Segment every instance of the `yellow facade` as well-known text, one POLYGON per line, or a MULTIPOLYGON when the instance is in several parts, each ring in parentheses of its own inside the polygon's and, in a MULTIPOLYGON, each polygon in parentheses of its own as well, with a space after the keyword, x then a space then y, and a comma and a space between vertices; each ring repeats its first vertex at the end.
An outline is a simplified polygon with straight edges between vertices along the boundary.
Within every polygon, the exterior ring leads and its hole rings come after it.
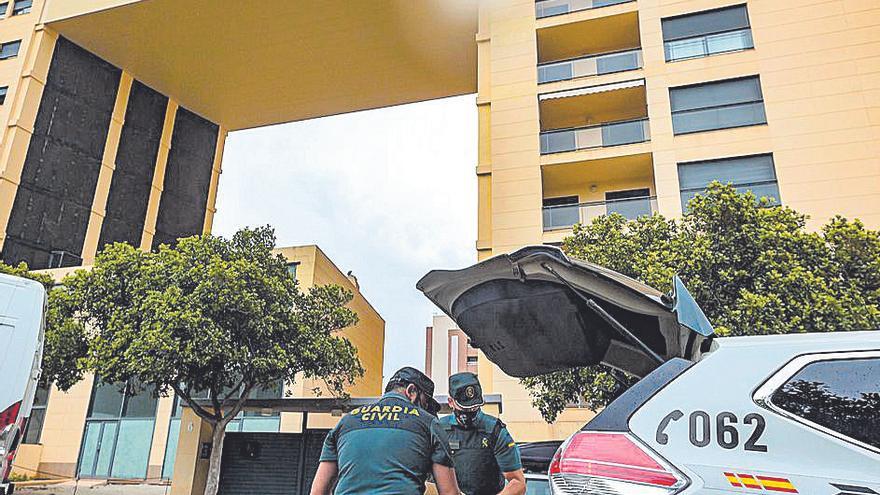
MULTIPOLYGON (((530 244, 557 243, 572 231, 566 228, 544 229, 542 214, 543 199, 575 195, 579 203, 600 202, 580 209, 581 220, 588 220, 593 210, 605 211, 605 192, 648 188, 654 210, 673 217, 682 214, 678 163, 772 153, 782 203, 810 215, 813 229, 835 214, 860 218, 872 228, 880 227, 880 45, 880 4, 870 0, 830 0, 807 2, 792 0, 641 0, 590 9, 595 2, 575 0, 481 2, 478 27, 479 200, 477 249, 480 260, 530 244), (759 75, 768 124, 674 136, 669 88, 752 75, 759 75), (660 19, 746 3, 755 48, 667 63, 660 19), (541 155, 540 131, 636 119, 647 119, 646 142, 541 155), (627 50, 639 50, 642 68, 597 75, 595 60, 580 61, 583 77, 539 84, 537 71, 540 64, 627 50), (558 14, 539 18, 535 10, 554 7, 558 14), (577 96, 583 88, 604 90, 577 96)), ((541 423, 523 388, 486 359, 480 359, 480 375, 488 392, 504 394, 504 417, 518 441, 557 438, 580 426, 590 413, 569 408, 553 426, 541 423)))
MULTIPOLYGON (((385 331, 385 322, 360 291, 355 282, 340 271, 317 245, 280 248, 276 251, 296 266, 296 276, 302 290, 306 291, 315 286, 335 284, 351 292, 354 297, 348 306, 358 314, 358 323, 340 332, 356 346, 365 375, 346 391, 354 397, 373 397, 381 395, 385 331)), ((88 376, 65 393, 53 387, 50 393, 40 444, 23 444, 16 460, 16 472, 22 475, 51 478, 75 477, 94 377, 88 376)), ((167 442, 173 402, 173 397, 161 397, 158 402, 148 464, 147 479, 157 479, 161 477, 167 442)), ((180 474, 186 479, 187 466, 192 474, 198 456, 187 457, 187 448, 197 448, 197 442, 192 446, 188 443, 191 432, 182 429, 177 459, 182 462, 180 474)), ((321 388, 321 383, 306 378, 285 389, 285 397, 315 397, 314 388, 321 388)), ((280 432, 299 432, 301 428, 301 416, 297 413, 281 413, 280 432)), ((309 419, 309 428, 330 428, 336 420, 328 414, 312 414, 309 419)), ((73 269, 47 270, 59 280, 73 269)))

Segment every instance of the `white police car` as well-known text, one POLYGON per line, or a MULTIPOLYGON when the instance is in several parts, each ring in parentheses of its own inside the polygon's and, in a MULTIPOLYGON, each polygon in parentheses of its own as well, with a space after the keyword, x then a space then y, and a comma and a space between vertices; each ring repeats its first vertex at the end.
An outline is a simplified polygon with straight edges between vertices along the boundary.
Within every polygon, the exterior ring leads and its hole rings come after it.
POLYGON ((568 259, 556 247, 536 246, 493 258, 459 271, 432 271, 418 283, 418 289, 454 319, 475 345, 510 376, 533 376, 571 367, 602 363, 641 379, 562 445, 548 468, 553 494, 741 494, 880 495, 880 331, 723 338, 716 338, 704 315, 678 279, 671 297, 603 267, 568 259))

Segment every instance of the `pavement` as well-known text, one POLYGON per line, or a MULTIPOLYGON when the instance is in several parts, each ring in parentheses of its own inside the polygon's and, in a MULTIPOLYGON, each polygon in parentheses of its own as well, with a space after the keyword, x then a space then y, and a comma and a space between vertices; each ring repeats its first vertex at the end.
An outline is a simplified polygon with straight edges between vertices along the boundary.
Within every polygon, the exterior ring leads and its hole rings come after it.
POLYGON ((171 490, 170 484, 115 484, 102 480, 79 480, 53 484, 35 484, 38 482, 29 482, 24 485, 18 484, 15 490, 16 495, 169 495, 171 490))

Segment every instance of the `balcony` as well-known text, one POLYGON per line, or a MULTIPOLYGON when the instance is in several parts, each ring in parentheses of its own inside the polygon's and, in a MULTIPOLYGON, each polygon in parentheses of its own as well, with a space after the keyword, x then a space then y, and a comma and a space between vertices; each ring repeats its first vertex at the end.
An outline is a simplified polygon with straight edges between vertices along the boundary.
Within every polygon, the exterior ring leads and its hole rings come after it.
POLYGON ((657 211, 654 181, 652 153, 638 154, 552 165, 542 166, 543 228, 546 233, 544 241, 558 242, 566 235, 565 231, 577 223, 587 223, 599 216, 617 212, 630 220, 657 211))
POLYGON ((541 154, 547 154, 565 152, 594 148, 615 146, 645 142, 650 139, 650 132, 647 118, 629 121, 609 123, 593 126, 571 129, 550 131, 541 133, 541 154))
POLYGON ((657 200, 655 196, 643 196, 630 198, 565 205, 543 206, 543 225, 544 231, 548 231, 560 229, 568 229, 578 223, 585 224, 600 216, 615 213, 619 214, 630 220, 636 219, 641 216, 650 215, 657 211, 657 200))
POLYGON ((598 8, 630 2, 635 0, 537 0, 535 6, 537 19, 565 14, 573 12, 598 8))
POLYGON ((538 70, 538 84, 569 80, 577 78, 595 76, 633 70, 642 68, 642 53, 640 49, 580 58, 570 60, 539 65, 538 70))
POLYGON ((543 84, 586 77, 591 77, 640 69, 642 65, 638 12, 630 12, 569 23, 538 29, 536 38, 538 55, 538 82, 543 84))

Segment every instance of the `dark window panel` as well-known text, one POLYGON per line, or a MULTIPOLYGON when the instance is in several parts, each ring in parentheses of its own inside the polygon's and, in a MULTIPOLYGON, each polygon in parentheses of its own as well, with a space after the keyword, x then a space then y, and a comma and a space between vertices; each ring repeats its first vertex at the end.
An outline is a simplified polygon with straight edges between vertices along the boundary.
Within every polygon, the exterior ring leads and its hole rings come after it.
POLYGON ((103 223, 99 243, 100 247, 112 242, 126 242, 136 246, 140 246, 151 189, 156 160, 158 154, 168 99, 159 93, 138 81, 134 81, 132 86, 116 159, 116 166, 111 183, 106 210, 107 214, 103 223))
POLYGON ((746 28, 750 27, 746 6, 738 5, 721 9, 701 12, 668 18, 662 20, 663 41, 668 41, 694 37, 746 28))
POLYGON ((714 181, 731 184, 740 192, 750 191, 758 197, 767 197, 771 199, 777 204, 781 204, 772 154, 757 155, 679 164, 678 169, 681 194, 682 207, 686 209, 688 201, 698 194, 703 193, 710 183, 714 181))
POLYGON ((5 87, 0 87, 0 105, 4 105, 8 91, 8 86, 3 86, 5 87))
POLYGON ((721 81, 670 89, 673 128, 675 135, 704 131, 763 124, 767 122, 759 79, 757 76, 721 81))
POLYGON ((751 77, 714 82, 670 89, 671 109, 675 112, 760 101, 763 97, 758 76, 751 77))
POLYGON ((75 266, 79 263, 88 223, 110 121, 115 103, 121 71, 65 39, 60 37, 56 45, 25 161, 20 185, 17 191, 7 227, 7 240, 4 245, 3 260, 7 262, 27 262, 31 268, 38 269, 53 266, 75 266))
POLYGON ((118 418, 121 414, 124 397, 125 383, 114 383, 110 384, 97 381, 97 378, 93 388, 91 402, 89 408, 88 417, 92 418, 107 419, 113 419, 118 418))
POLYGON ((190 236, 202 233, 207 204, 208 193, 219 131, 219 126, 182 107, 177 112, 170 151, 166 167, 162 194, 160 202, 155 235, 152 248, 156 249, 162 243, 174 244, 177 238, 190 236))

